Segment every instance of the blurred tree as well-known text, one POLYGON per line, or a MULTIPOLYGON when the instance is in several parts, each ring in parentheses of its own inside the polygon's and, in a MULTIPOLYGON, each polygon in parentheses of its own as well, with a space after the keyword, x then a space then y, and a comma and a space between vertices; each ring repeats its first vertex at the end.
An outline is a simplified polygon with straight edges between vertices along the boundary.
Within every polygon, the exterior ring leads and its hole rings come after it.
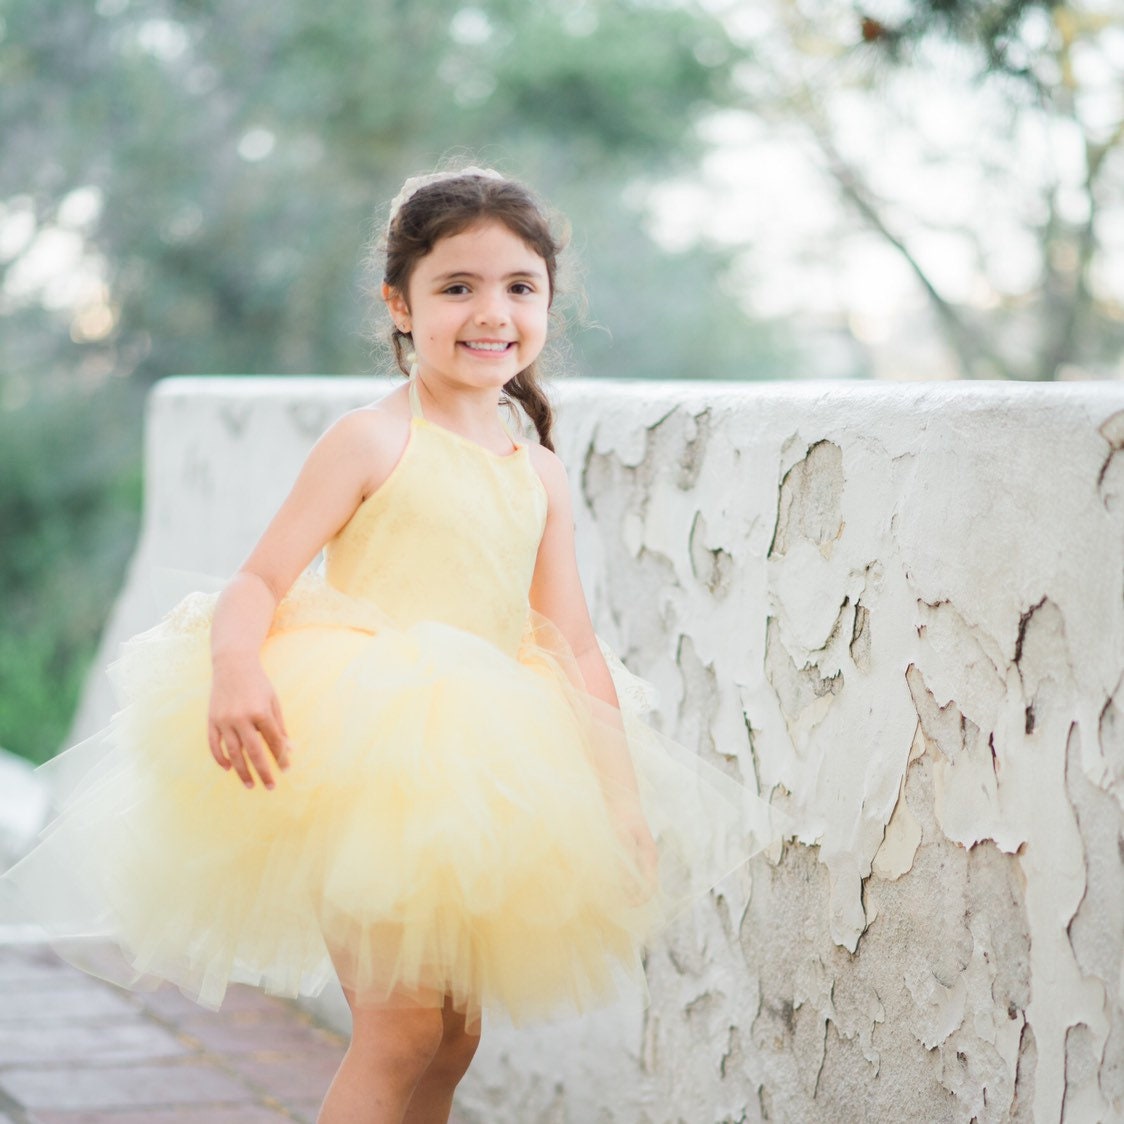
POLYGON ((1043 15, 1051 16, 1065 5, 1059 0, 915 0, 883 17, 860 10, 858 15, 863 41, 877 45, 898 64, 907 62, 920 45, 936 38, 958 42, 980 53, 983 70, 988 73, 1014 75, 1036 83, 1040 80, 1026 57, 1026 23, 1043 15))
MULTIPOLYGON (((1016 78, 1021 85, 1011 86, 1012 124, 1032 116, 1060 142, 1079 148, 1073 165, 1077 183, 1066 183, 1066 170, 1055 167, 1041 180, 1036 239, 1041 261, 1035 290, 1018 294, 1020 304, 1032 303, 1039 326, 1036 352, 1019 360, 1000 344, 987 344, 941 296, 916 258, 900 247, 925 285, 960 354, 965 370, 1004 371, 1025 378, 1054 379, 1065 366, 1091 360, 1094 365, 1117 358, 1124 338, 1121 326, 1124 292, 1098 292, 1094 277, 1098 248, 1098 222, 1106 220, 1102 186, 1112 163, 1115 185, 1108 188, 1119 206, 1124 168, 1124 9, 1055 0, 916 0, 906 19, 872 39, 897 63, 907 62, 901 48, 909 44, 915 57, 934 36, 950 37, 980 54, 982 74, 988 78, 1016 78)), ((827 144, 837 179, 858 207, 870 215, 876 226, 890 233, 852 171, 827 144)), ((1028 322, 1023 309, 1018 321, 1028 322)))
MULTIPOLYGON (((662 254, 644 235, 644 217, 617 202, 630 177, 654 164, 679 168, 699 151, 692 124, 706 108, 727 101, 737 54, 719 23, 690 6, 594 0, 585 3, 437 0, 421 5, 385 0, 221 4, 200 0, 102 0, 91 7, 52 0, 6 0, 0 51, 0 135, 5 136, 0 198, 28 214, 28 239, 10 262, 2 365, 9 378, 56 370, 69 388, 74 369, 152 379, 170 373, 364 371, 372 365, 360 331, 366 313, 356 271, 376 202, 392 197, 403 177, 458 149, 495 161, 535 183, 581 227, 610 210, 621 236, 584 241, 589 274, 596 277, 623 245, 644 244, 645 265, 615 302, 629 324, 644 321, 651 291, 675 287, 685 315, 702 317, 718 290, 716 275, 687 288, 677 285, 683 255, 662 254), (85 291, 45 294, 31 283, 34 260, 66 231, 85 291), (63 331, 42 332, 43 304, 53 308, 63 331)), ((644 356, 653 366, 623 370, 627 352, 614 357, 620 373, 647 375, 739 374, 729 342, 715 341, 717 363, 695 344, 688 355, 666 347, 644 356)), ((720 328, 748 355, 769 342, 733 304, 720 328)))
POLYGON ((134 527, 139 388, 168 373, 365 372, 377 365, 363 329, 371 309, 359 278, 364 244, 382 223, 374 205, 393 196, 404 177, 459 151, 527 178, 573 220, 600 330, 577 328, 573 365, 609 375, 738 377, 764 373, 787 346, 779 330, 752 322, 722 281, 729 257, 709 250, 666 252, 648 236, 646 214, 625 199, 625 187, 642 171, 684 169, 700 150, 694 122, 731 97, 740 54, 719 22, 694 5, 638 0, 427 0, 341 0, 220 3, 216 0, 0 0, 0 417, 4 611, 0 653, 0 743, 38 758, 54 747, 134 527))
POLYGON ((0 639, 0 743, 39 762, 51 754, 65 735, 72 705, 106 613, 116 593, 135 531, 140 497, 140 462, 133 406, 127 388, 115 386, 98 395, 46 403, 38 399, 18 411, 0 411, 0 589, 3 593, 0 639))
MULTIPOLYGON (((1124 346, 1124 247, 1119 236, 1124 208, 1124 21, 1111 4, 1049 0, 921 0, 851 7, 815 0, 776 0, 740 41, 754 61, 743 90, 742 108, 776 130, 797 129, 812 142, 816 162, 864 227, 895 252, 910 269, 957 369, 967 376, 1051 379, 1076 373, 1113 374, 1124 346)), ((857 239, 853 221, 839 230, 839 241, 857 239)))

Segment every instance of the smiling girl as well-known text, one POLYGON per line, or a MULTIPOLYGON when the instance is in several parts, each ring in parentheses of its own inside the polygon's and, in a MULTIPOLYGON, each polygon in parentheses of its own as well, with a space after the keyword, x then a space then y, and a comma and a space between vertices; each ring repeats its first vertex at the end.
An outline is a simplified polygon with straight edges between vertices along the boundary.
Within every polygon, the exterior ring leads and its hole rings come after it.
POLYGON ((622 972, 642 983, 641 944, 674 909, 768 840, 749 840, 737 787, 620 710, 613 677, 594 633, 576 565, 568 481, 551 442, 551 412, 536 371, 555 291, 558 241, 528 189, 491 171, 468 169, 410 180, 391 208, 382 292, 405 385, 338 420, 313 448, 290 493, 248 558, 216 599, 193 594, 153 630, 129 642, 116 669, 125 703, 92 767, 38 849, 6 877, 60 941, 101 927, 123 952, 118 983, 167 978, 200 1002, 218 1006, 230 981, 251 982, 283 996, 314 993, 335 973, 354 1015, 351 1045, 321 1109, 321 1124, 430 1124, 447 1120, 455 1088, 474 1054, 484 1007, 520 1020, 567 1006, 581 1010, 614 996, 622 972), (506 427, 499 407, 516 402, 538 431, 537 444, 506 427), (323 548, 322 569, 304 573, 323 548))

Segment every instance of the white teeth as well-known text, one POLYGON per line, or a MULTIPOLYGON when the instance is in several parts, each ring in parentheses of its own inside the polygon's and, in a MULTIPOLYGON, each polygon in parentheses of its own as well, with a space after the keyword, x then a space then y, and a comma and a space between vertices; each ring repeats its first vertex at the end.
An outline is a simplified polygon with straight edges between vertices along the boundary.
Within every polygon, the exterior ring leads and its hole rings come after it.
POLYGON ((465 341, 466 346, 475 350, 502 351, 507 349, 508 344, 504 342, 490 343, 465 341))

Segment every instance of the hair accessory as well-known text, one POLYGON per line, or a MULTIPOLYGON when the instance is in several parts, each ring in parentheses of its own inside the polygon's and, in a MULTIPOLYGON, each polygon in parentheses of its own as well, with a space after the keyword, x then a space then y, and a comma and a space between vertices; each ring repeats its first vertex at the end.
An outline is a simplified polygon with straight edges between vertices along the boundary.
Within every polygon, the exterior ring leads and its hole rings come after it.
POLYGON ((439 182, 469 176, 474 176, 498 180, 506 179, 503 175, 493 169, 471 166, 458 170, 438 172, 409 177, 391 203, 387 226, 387 231, 402 207, 418 190, 439 182))

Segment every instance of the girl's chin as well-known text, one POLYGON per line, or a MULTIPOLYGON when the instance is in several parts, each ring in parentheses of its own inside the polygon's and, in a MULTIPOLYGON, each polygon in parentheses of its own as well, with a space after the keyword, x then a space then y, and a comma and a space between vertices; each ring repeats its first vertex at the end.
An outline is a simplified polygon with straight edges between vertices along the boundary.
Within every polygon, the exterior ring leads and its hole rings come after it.
MULTIPOLYGON (((489 367, 483 366, 468 370, 463 369, 446 373, 432 372, 429 377, 438 380, 451 388, 459 388, 467 390, 492 389, 500 389, 522 369, 508 363, 489 367)), ((427 371, 423 367, 419 373, 423 381, 427 378, 427 371)))

